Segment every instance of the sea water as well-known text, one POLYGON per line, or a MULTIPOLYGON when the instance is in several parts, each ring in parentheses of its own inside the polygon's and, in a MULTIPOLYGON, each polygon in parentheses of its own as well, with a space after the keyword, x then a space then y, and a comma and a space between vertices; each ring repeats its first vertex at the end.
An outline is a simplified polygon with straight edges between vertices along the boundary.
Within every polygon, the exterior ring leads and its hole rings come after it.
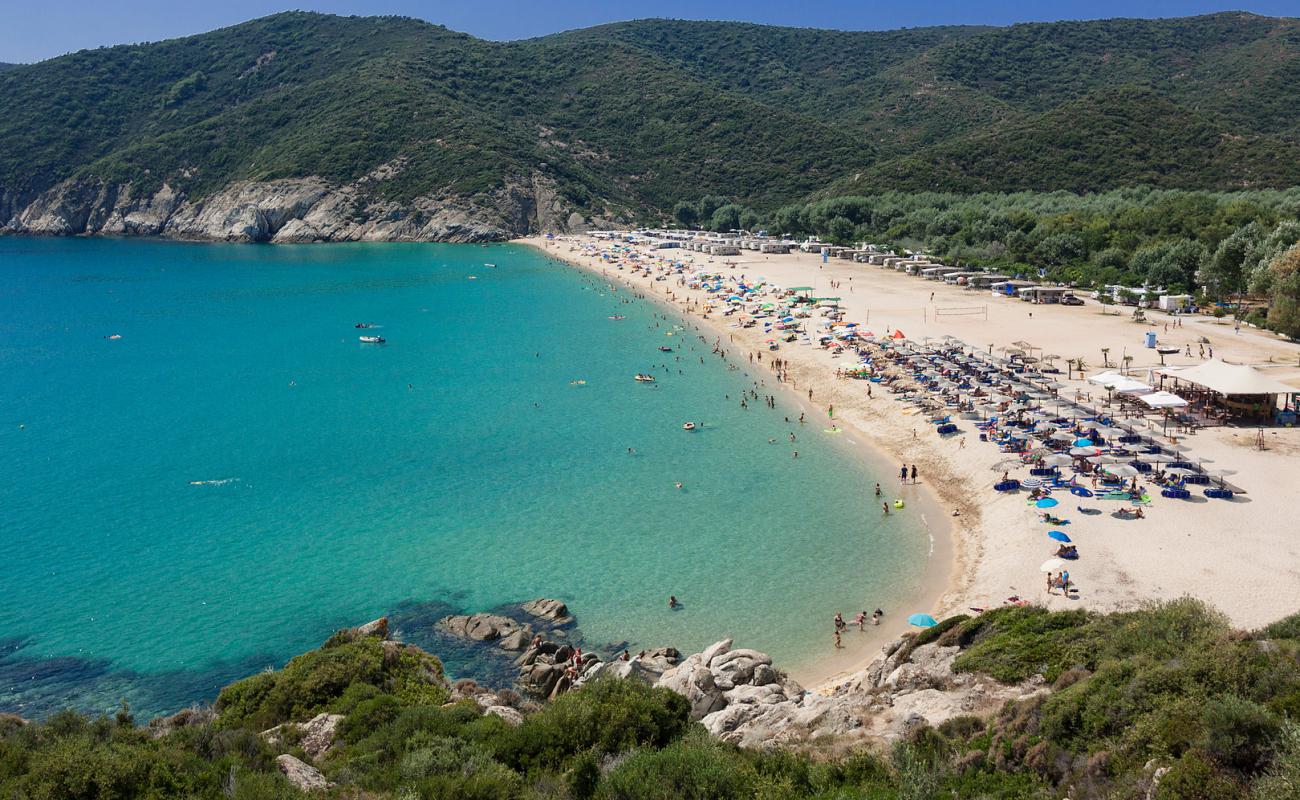
MULTIPOLYGON (((482 610, 546 595, 567 601, 589 646, 697 648, 725 635, 793 666, 829 649, 832 614, 873 608, 910 592, 924 567, 929 542, 906 513, 882 518, 870 475, 819 419, 801 426, 787 402, 738 404, 742 393, 768 375, 729 367, 684 319, 524 246, 385 244, 282 246, 187 244, 132 240, 0 239, 0 709, 36 716, 67 705, 99 713, 127 700, 140 715, 158 714, 213 697, 221 685, 319 645, 333 630, 404 610, 405 637, 418 642, 441 613, 482 610), (381 335, 386 344, 362 344, 360 334, 381 335), (656 375, 653 385, 634 382, 637 371, 656 375), (687 420, 704 421, 702 431, 683 431, 687 420)), ((444 653, 453 675, 472 668, 468 655, 444 653)))

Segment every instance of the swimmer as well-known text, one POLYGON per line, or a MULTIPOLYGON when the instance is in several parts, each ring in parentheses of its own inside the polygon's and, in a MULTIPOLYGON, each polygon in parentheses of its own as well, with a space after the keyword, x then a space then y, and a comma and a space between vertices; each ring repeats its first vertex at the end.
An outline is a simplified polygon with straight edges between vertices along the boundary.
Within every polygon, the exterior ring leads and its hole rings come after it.
POLYGON ((680 603, 675 596, 670 595, 668 603, 670 609, 675 609, 679 607, 680 603))
POLYGON ((679 481, 675 483, 676 488, 680 490, 684 488, 683 483, 679 481))
POLYGON ((884 515, 889 516, 889 507, 887 502, 882 502, 882 508, 884 515))

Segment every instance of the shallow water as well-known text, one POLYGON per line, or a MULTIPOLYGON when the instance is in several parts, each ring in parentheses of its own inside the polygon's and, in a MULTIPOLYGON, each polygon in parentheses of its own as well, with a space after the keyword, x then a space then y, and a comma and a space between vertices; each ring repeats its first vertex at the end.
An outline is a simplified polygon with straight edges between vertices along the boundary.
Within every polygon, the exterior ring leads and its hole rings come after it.
MULTIPOLYGON (((396 610, 407 638, 424 643, 436 616, 551 595, 569 602, 588 645, 699 647, 727 634, 792 666, 828 648, 830 615, 885 604, 913 588, 924 566, 927 538, 906 514, 881 521, 869 473, 816 424, 786 425, 793 408, 738 407, 739 391, 762 377, 731 370, 697 338, 658 317, 664 310, 521 246, 370 244, 284 247, 105 240, 0 239, 0 710, 37 715, 68 703, 92 711, 112 709, 124 697, 145 717, 213 697, 223 683, 318 645, 331 631, 396 610), (357 321, 373 322, 386 345, 359 344, 357 321), (652 387, 631 380, 639 370, 659 377, 652 387), (702 432, 680 430, 687 419, 706 421, 702 432), (665 607, 670 592, 685 602, 678 612, 665 607)), ((475 668, 473 653, 444 652, 452 673, 475 668)))

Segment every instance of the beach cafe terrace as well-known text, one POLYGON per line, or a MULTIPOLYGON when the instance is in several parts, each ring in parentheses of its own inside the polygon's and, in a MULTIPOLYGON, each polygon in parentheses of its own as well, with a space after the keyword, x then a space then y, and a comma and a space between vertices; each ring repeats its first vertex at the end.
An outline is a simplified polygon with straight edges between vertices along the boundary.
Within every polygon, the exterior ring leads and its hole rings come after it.
POLYGON ((1235 421, 1255 423, 1271 423, 1294 424, 1296 417, 1295 401, 1300 389, 1277 380, 1248 365, 1237 365, 1217 359, 1186 368, 1164 367, 1154 370, 1161 375, 1161 387, 1167 380, 1176 393, 1188 401, 1188 410, 1210 424, 1224 424, 1235 421))

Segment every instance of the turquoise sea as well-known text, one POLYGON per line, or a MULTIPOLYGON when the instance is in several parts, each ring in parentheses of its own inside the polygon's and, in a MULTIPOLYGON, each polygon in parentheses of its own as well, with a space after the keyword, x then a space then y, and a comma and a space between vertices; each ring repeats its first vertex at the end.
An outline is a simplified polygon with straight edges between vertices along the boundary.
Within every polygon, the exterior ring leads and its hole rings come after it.
MULTIPOLYGON (((316 646, 334 630, 391 612, 406 639, 435 646, 431 623, 440 615, 550 596, 568 601, 588 646, 700 646, 728 634, 791 665, 829 648, 830 616, 872 607, 909 592, 923 569, 929 543, 907 514, 881 519, 869 472, 820 423, 786 425, 792 406, 739 408, 738 393, 761 377, 732 369, 656 306, 522 246, 368 244, 305 246, 213 245, 124 240, 0 238, 0 710, 39 715, 65 705, 101 712, 126 699, 144 717, 213 698, 222 684, 316 646), (359 344, 360 321, 374 323, 386 345, 359 344), (653 387, 631 380, 638 370, 660 377, 653 387), (684 433, 684 420, 705 420, 704 431, 684 433), (682 598, 684 609, 668 611, 668 594, 682 598)), ((441 648, 453 675, 475 670, 474 652, 441 648)))

